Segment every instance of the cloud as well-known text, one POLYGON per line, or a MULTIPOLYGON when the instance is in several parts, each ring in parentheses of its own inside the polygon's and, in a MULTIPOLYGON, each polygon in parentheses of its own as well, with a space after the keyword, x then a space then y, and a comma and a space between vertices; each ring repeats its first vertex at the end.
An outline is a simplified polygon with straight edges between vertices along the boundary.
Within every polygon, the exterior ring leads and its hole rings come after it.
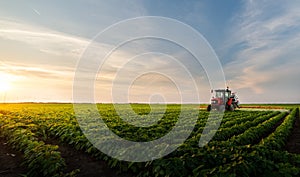
MULTIPOLYGON (((19 89, 15 95, 23 95, 24 99, 28 98, 40 100, 56 98, 55 99, 70 100, 72 92, 72 83, 77 61, 78 61, 91 40, 81 36, 86 36, 91 38, 96 34, 108 26, 123 19, 146 14, 145 8, 138 2, 127 1, 121 2, 117 1, 101 2, 93 0, 87 1, 77 1, 70 4, 62 1, 30 4, 32 3, 27 4, 22 8, 15 7, 15 3, 5 3, 9 8, 1 10, 2 17, 0 19, 0 44, 4 52, 0 55, 0 68, 2 72, 11 77, 15 78, 14 83, 14 90, 19 89)), ((95 49, 92 55, 97 54, 97 52, 105 52, 109 48, 108 44, 102 43, 94 43, 91 47, 95 49)), ((89 65, 93 65, 98 58, 91 58, 89 65)), ((85 70, 88 75, 90 67, 85 65, 85 70)), ((2 8, 6 8, 3 4, 2 8)))
POLYGON ((42 52, 50 54, 57 56, 72 56, 72 57, 80 55, 84 48, 89 42, 89 40, 83 38, 62 33, 38 26, 31 25, 20 22, 9 21, 5 20, 0 20, 0 38, 21 42, 32 46, 42 52))
POLYGON ((20 78, 29 78, 38 79, 45 78, 49 79, 50 78, 54 79, 63 78, 67 76, 69 77, 69 80, 73 74, 73 70, 69 68, 65 67, 49 67, 34 65, 36 66, 31 66, 24 64, 8 62, 1 62, 0 66, 0 70, 5 73, 11 75, 13 75, 20 78))
POLYGON ((0 78, 5 80, 12 87, 5 92, 6 97, 6 101, 10 102, 29 101, 70 101, 71 95, 72 82, 73 72, 63 67, 58 69, 57 67, 48 67, 35 65, 35 66, 17 63, 5 62, 7 63, 2 62, 0 65, 0 78))
MULTIPOLYGON (((300 33, 300 3, 297 1, 284 1, 280 2, 268 1, 259 2, 255 1, 245 1, 244 7, 233 20, 233 24, 228 34, 228 39, 226 42, 228 51, 235 53, 226 55, 232 57, 224 67, 229 84, 233 87, 240 90, 247 89, 247 91, 252 90, 252 94, 267 94, 268 96, 266 99, 274 100, 274 95, 268 94, 270 88, 277 89, 273 87, 274 81, 285 83, 284 88, 289 89, 299 87, 299 83, 293 81, 294 78, 300 74, 298 70, 299 63, 300 33)), ((263 99, 261 97, 260 101, 268 101, 263 99)), ((251 101, 250 96, 248 101, 251 101)))
MULTIPOLYGON (((29 62, 32 58, 18 50, 23 56, 17 61, 12 62, 9 55, 7 60, 3 60, 2 67, 3 71, 11 75, 22 77, 15 84, 17 89, 23 87, 23 90, 16 93, 32 95, 33 94, 37 97, 43 98, 55 95, 56 98, 62 98, 66 99, 66 95, 71 95, 73 78, 76 67, 76 62, 81 58, 80 54, 83 54, 87 60, 81 69, 82 74, 79 79, 85 80, 81 86, 83 90, 82 95, 86 94, 85 91, 93 69, 97 69, 99 64, 99 54, 104 54, 114 47, 104 41, 94 41, 90 44, 87 39, 59 32, 38 26, 12 21, 0 20, 0 37, 4 40, 11 41, 24 50, 24 44, 31 47, 32 53, 37 52, 43 53, 43 55, 34 56, 34 62, 29 62), (84 53, 86 46, 89 53, 84 53)), ((110 101, 109 92, 115 77, 119 77, 119 88, 123 88, 130 81, 139 74, 146 72, 158 72, 165 73, 170 77, 176 79, 181 86, 181 91, 185 98, 185 101, 194 101, 196 98, 196 90, 191 87, 193 83, 190 79, 188 74, 190 74, 198 79, 198 75, 202 68, 187 51, 183 52, 181 47, 165 40, 143 39, 137 40, 120 47, 109 56, 101 70, 99 81, 96 85, 101 95, 105 95, 105 100, 100 101, 110 101), (147 54, 147 52, 161 52, 162 55, 153 54, 141 56, 141 54, 147 54), (170 56, 176 58, 171 61, 170 56)), ((168 95, 169 100, 179 100, 173 96, 178 94, 174 90, 174 85, 168 83, 164 77, 143 77, 138 83, 148 83, 143 88, 139 87, 135 87, 134 92, 135 98, 149 96, 150 91, 157 90, 162 94, 168 95), (151 83, 148 89, 144 89, 151 83)), ((118 38, 126 38, 126 34, 130 32, 123 29, 116 34, 111 33, 111 36, 106 36, 108 40, 118 38)), ((156 28, 152 25, 145 22, 145 30, 161 30, 156 28)), ((116 94, 122 97, 122 92, 116 94)))
MULTIPOLYGON (((104 89, 114 87, 119 91, 114 93, 125 99, 123 89, 133 89, 136 91, 129 92, 140 96, 140 98, 148 96, 150 91, 154 91, 159 92, 164 95, 173 95, 173 100, 178 100, 178 94, 173 89, 175 83, 183 97, 191 102, 196 102, 198 92, 195 88, 195 84, 198 89, 205 88, 203 91, 209 91, 210 89, 204 85, 209 86, 207 79, 203 75, 205 76, 203 68, 191 54, 179 45, 176 45, 165 40, 149 39, 145 39, 141 40, 133 41, 121 46, 109 56, 102 67, 98 76, 97 91, 101 90, 99 97, 102 95, 111 95, 111 89, 104 89), (172 83, 166 81, 166 78, 172 79, 172 83), (139 82, 134 82, 136 78, 139 82), (192 83, 194 78, 196 83, 192 83), (161 77, 157 77, 158 74, 161 77)), ((202 101, 207 101, 206 97, 202 101)), ((206 95, 210 94, 202 94, 206 95)))

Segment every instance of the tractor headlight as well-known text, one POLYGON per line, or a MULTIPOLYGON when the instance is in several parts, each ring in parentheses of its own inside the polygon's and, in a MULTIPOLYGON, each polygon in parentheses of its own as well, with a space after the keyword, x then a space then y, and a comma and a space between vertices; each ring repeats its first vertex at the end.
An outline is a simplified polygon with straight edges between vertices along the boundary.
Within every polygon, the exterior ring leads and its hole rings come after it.
POLYGON ((219 102, 216 100, 212 100, 211 103, 213 104, 217 104, 219 102))

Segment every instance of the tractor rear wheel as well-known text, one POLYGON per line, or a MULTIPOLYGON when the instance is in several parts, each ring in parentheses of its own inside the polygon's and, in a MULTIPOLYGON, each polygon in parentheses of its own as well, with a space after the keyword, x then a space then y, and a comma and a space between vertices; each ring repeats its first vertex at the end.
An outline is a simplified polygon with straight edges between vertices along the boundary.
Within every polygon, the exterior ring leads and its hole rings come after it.
POLYGON ((211 105, 208 105, 207 107, 207 111, 211 111, 211 105))

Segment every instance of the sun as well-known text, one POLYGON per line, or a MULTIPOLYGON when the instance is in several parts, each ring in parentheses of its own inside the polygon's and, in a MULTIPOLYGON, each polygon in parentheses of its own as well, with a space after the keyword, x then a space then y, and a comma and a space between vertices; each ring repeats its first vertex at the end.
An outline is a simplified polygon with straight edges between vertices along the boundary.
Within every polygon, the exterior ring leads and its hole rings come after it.
POLYGON ((0 92, 5 92, 11 89, 11 86, 9 81, 4 78, 0 78, 0 92))
POLYGON ((0 87, 0 91, 3 92, 5 92, 10 89, 10 84, 8 83, 4 83, 2 82, 0 87))

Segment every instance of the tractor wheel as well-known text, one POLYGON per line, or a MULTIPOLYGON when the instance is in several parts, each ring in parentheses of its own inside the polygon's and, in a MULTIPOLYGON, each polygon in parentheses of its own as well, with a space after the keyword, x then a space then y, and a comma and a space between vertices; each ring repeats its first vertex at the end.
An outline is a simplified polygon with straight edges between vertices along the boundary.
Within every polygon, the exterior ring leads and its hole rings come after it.
POLYGON ((207 107, 207 111, 211 111, 211 105, 208 105, 207 107))

